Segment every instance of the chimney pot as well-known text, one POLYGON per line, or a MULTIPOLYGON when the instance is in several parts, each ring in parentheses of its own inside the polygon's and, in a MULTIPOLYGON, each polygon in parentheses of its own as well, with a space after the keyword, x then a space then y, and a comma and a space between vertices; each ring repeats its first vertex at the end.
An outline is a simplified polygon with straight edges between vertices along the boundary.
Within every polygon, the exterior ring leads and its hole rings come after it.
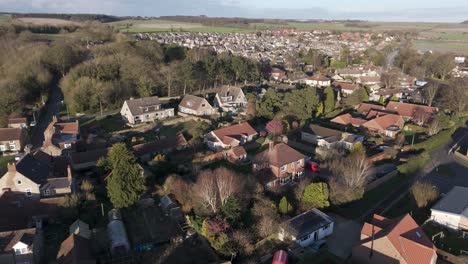
POLYGON ((16 165, 13 161, 13 163, 8 163, 7 168, 9 173, 10 172, 16 172, 16 165))

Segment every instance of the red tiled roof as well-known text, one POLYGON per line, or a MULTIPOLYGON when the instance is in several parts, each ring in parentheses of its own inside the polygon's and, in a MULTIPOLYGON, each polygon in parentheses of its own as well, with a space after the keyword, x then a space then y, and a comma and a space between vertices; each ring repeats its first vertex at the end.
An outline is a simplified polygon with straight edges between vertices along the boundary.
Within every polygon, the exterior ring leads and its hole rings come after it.
POLYGON ((21 139, 22 129, 18 128, 0 128, 0 141, 10 141, 19 140, 21 139))
POLYGON ((79 123, 77 122, 69 122, 67 123, 55 123, 54 126, 57 129, 62 133, 71 134, 79 134, 79 123))
POLYGON ((29 246, 33 243, 34 238, 36 234, 36 229, 34 228, 30 228, 28 229, 14 230, 10 231, 0 232, 0 254, 10 253, 14 251, 13 247, 19 242, 23 242, 29 246))
POLYGON ((244 135, 245 136, 252 136, 257 134, 257 131, 250 126, 248 122, 244 122, 242 123, 222 128, 212 131, 216 136, 219 140, 221 140, 224 144, 228 145, 234 140, 236 136, 244 135))
POLYGON ((348 113, 346 114, 345 114, 338 116, 331 120, 331 122, 344 125, 348 125, 350 124, 354 126, 358 127, 367 122, 367 120, 359 118, 355 118, 351 116, 352 115, 348 113))
POLYGON ((346 82, 333 82, 331 86, 339 88, 343 90, 355 91, 359 89, 360 88, 359 84, 352 83, 346 82))
POLYGON ((377 126, 378 127, 382 130, 386 130, 388 127, 393 126, 397 126, 400 130, 402 129, 404 125, 404 121, 401 115, 388 114, 388 115, 381 116, 366 122, 366 123, 362 124, 362 126, 367 128, 369 127, 373 127, 377 126))
POLYGON ((315 75, 313 76, 308 78, 309 80, 320 81, 329 81, 330 79, 324 76, 320 75, 315 75))
POLYGON ((438 112, 438 108, 434 107, 431 107, 423 105, 412 104, 408 103, 396 102, 391 101, 387 104, 386 109, 390 111, 394 111, 401 115, 405 117, 412 118, 416 118, 418 114, 423 114, 429 117, 434 114, 438 112))
POLYGON ((9 118, 8 121, 9 124, 18 124, 27 123, 27 118, 9 118))
POLYGON ((276 166, 282 166, 301 159, 305 159, 305 156, 288 145, 283 143, 279 143, 274 146, 272 150, 268 149, 258 154, 254 157, 254 161, 258 163, 268 162, 270 164, 276 166))
POLYGON ((368 113, 370 110, 375 109, 385 110, 385 107, 380 105, 365 103, 360 103, 357 108, 357 112, 362 113, 368 113))
POLYGON ((240 157, 240 156, 247 155, 247 153, 244 147, 240 146, 237 146, 233 148, 232 147, 231 151, 235 156, 240 157))

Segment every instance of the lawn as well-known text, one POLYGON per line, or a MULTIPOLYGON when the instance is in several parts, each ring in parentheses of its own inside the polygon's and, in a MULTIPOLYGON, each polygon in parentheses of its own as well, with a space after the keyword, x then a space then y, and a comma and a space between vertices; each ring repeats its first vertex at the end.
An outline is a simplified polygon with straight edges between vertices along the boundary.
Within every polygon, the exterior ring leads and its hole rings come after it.
POLYGON ((468 239, 463 238, 458 234, 454 232, 450 232, 447 230, 436 225, 429 223, 425 225, 424 224, 423 229, 426 234, 434 243, 436 247, 455 255, 461 255, 461 250, 468 250, 468 239), (433 236, 441 232, 445 233, 443 239, 438 236, 433 238, 433 236))
POLYGON ((419 49, 423 51, 429 51, 450 52, 468 55, 468 42, 463 41, 449 40, 415 40, 413 43, 414 48, 419 49))
POLYGON ((85 121, 81 123, 81 126, 92 127, 98 127, 104 130, 108 133, 110 133, 122 130, 127 128, 124 122, 120 116, 120 114, 116 114, 114 115, 102 116, 98 116, 85 121))
POLYGON ((337 212, 345 216, 355 219, 360 217, 380 201, 396 190, 397 190, 407 182, 409 178, 403 175, 398 175, 377 187, 365 193, 362 199, 355 201, 345 205, 342 205, 337 208, 337 212))

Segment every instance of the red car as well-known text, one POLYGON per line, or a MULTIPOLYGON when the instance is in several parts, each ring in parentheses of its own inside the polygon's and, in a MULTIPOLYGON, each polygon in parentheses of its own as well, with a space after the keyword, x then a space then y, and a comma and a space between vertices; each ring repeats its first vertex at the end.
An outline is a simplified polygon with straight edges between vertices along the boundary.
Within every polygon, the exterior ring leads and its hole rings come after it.
POLYGON ((284 250, 277 250, 274 255, 272 264, 287 264, 288 262, 288 255, 286 251, 284 250))
POLYGON ((307 164, 307 168, 311 171, 315 173, 319 173, 320 172, 320 168, 318 164, 314 162, 308 162, 307 164))

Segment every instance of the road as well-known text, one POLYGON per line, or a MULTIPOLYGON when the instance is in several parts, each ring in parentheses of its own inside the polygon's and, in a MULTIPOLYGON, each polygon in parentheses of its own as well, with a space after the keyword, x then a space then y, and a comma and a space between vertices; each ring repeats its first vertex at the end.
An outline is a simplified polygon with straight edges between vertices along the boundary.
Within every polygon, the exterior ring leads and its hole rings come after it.
POLYGON ((63 96, 60 89, 57 84, 58 82, 57 80, 51 88, 51 92, 48 100, 45 106, 45 110, 42 115, 38 117, 37 123, 35 127, 33 128, 31 138, 31 143, 34 149, 41 147, 44 140, 44 132, 46 128, 52 119, 53 116, 59 114, 61 101, 63 100, 63 96))
POLYGON ((387 69, 392 68, 394 64, 394 60, 395 60, 400 51, 400 48, 398 48, 396 49, 389 54, 386 59, 386 65, 387 69))

